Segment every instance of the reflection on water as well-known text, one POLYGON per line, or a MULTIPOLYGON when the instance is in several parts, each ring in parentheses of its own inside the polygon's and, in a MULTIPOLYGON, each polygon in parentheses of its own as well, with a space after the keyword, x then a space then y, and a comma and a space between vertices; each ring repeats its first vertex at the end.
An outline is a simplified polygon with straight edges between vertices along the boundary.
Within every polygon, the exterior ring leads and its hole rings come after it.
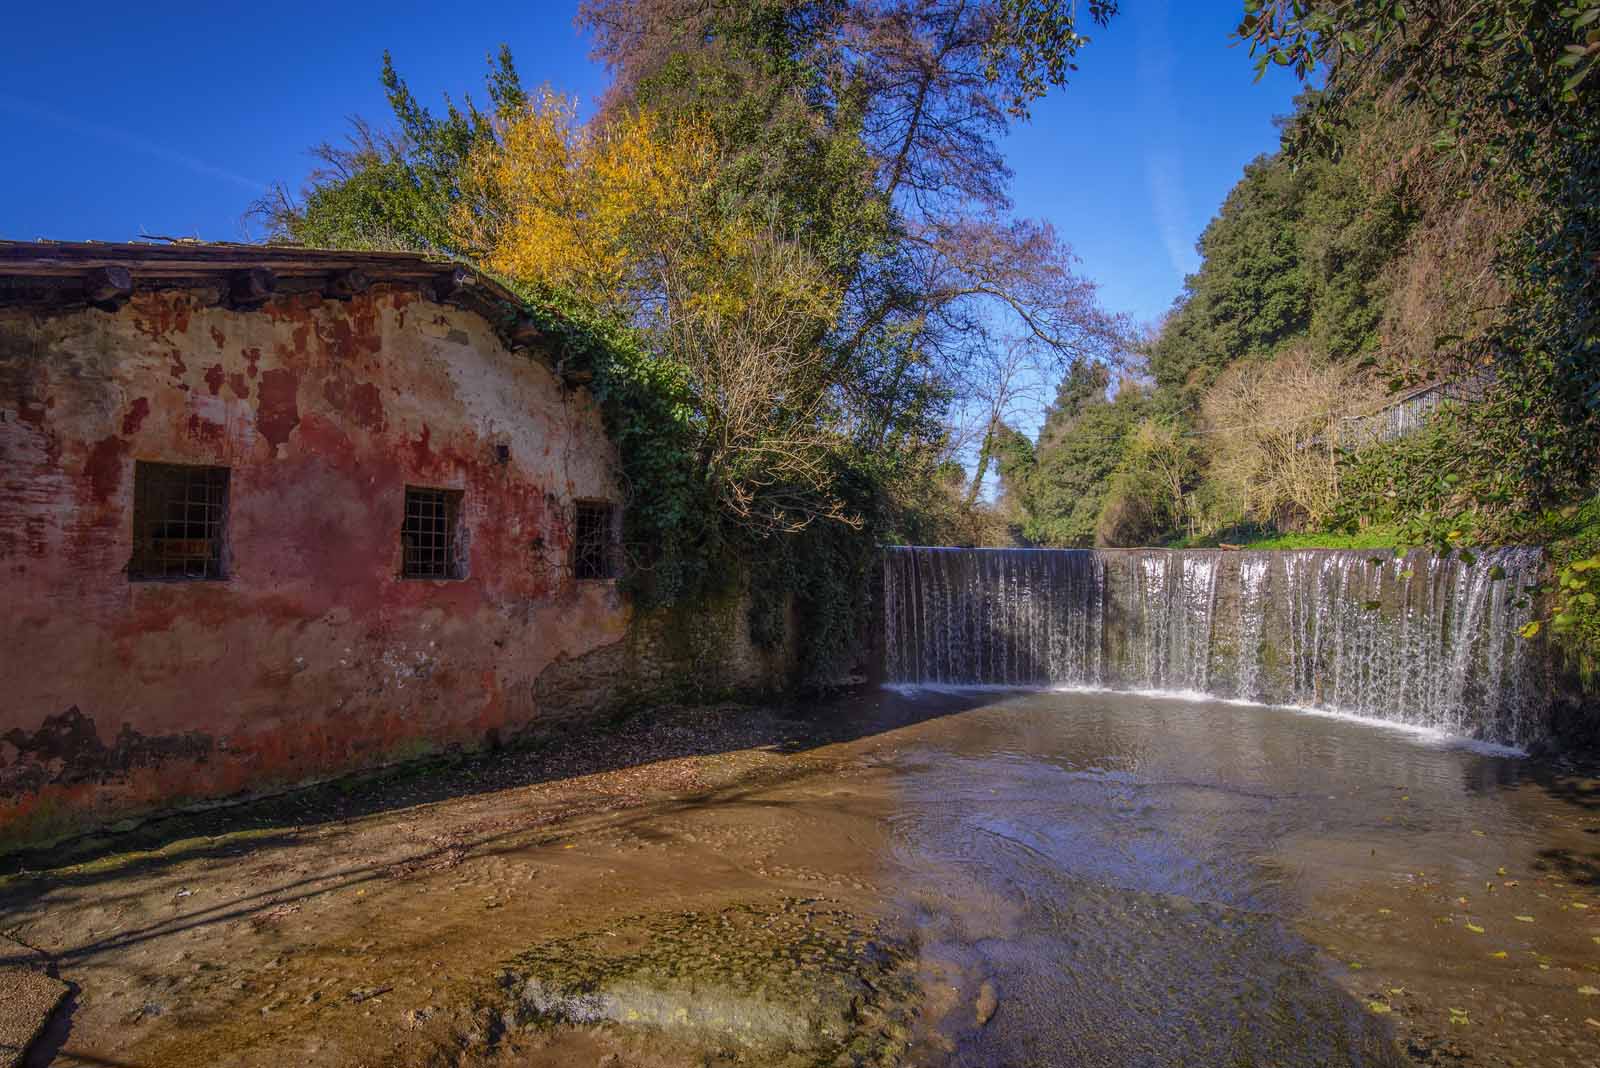
POLYGON ((1480 784, 1515 774, 1515 761, 1346 722, 1269 708, 1100 694, 998 693, 994 704, 945 719, 901 748, 892 853, 902 909, 921 933, 930 1018, 919 1043, 923 1059, 977 1065, 1388 1064, 1387 1025, 1341 991, 1324 972, 1326 964, 1291 928, 1320 875, 1295 852, 1306 841, 1383 838, 1388 856, 1400 845, 1410 864, 1451 863, 1463 835, 1480 832, 1484 849, 1517 833, 1516 822, 1480 784), (985 983, 996 997, 992 1020, 979 1024, 985 983), (1408 800, 1400 822, 1391 815, 1397 791, 1408 800))

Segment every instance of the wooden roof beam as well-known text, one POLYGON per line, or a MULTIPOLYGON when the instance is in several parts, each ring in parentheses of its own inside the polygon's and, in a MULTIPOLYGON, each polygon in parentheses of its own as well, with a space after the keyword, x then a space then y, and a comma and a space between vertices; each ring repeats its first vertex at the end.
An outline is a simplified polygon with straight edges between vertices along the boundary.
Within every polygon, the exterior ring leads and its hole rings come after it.
POLYGON ((89 303, 108 311, 115 311, 132 293, 133 285, 131 273, 124 267, 116 266, 93 268, 84 274, 84 296, 89 303))

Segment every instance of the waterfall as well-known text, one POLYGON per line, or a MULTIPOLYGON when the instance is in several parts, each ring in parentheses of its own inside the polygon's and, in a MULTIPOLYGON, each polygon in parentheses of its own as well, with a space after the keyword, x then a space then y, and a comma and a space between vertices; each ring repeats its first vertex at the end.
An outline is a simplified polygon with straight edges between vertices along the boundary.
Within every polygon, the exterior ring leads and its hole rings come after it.
POLYGON ((1235 696, 1244 700, 1258 700, 1261 696, 1261 644, 1263 635, 1266 585, 1271 566, 1271 554, 1251 551, 1239 563, 1239 594, 1236 601, 1237 653, 1237 670, 1235 696))
POLYGON ((1416 550, 1400 558, 1384 550, 1219 551, 894 548, 885 551, 884 599, 887 677, 899 683, 1041 686, 1100 686, 1132 690, 1196 691, 1220 697, 1322 708, 1434 728, 1449 733, 1523 745, 1543 735, 1543 717, 1532 676, 1536 663, 1518 629, 1529 619, 1543 554, 1534 548, 1487 549, 1470 562, 1416 550))
POLYGON ((996 551, 922 548, 888 550, 885 560, 886 667, 891 680, 942 684, 1091 685, 1100 682, 1104 566, 1097 553, 1089 551, 1000 550, 996 551))

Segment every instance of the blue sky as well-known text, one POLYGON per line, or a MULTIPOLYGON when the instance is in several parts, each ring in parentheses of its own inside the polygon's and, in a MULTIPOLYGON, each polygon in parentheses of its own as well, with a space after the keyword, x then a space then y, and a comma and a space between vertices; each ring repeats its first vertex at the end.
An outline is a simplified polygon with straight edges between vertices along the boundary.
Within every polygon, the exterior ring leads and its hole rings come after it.
MULTIPOLYGON (((229 18, 226 5, 170 2, 153 5, 25 5, 12 12, 0 41, 0 130, 10 158, 0 173, 0 237, 127 240, 144 233, 240 240, 243 210, 275 179, 297 189, 311 165, 306 146, 342 136, 348 115, 386 116, 376 72, 385 47, 423 101, 481 88, 486 54, 507 41, 528 84, 543 82, 590 100, 604 87, 605 73, 587 61, 587 44, 571 25, 573 3, 485 0, 461 14, 434 3, 278 3, 270 13, 229 18)), ((1237 0, 1125 0, 1123 13, 1086 48, 1073 83, 1035 107, 1032 124, 1017 129, 1006 141, 1018 213, 1048 218, 1079 253, 1082 272, 1100 282, 1106 307, 1152 321, 1164 312, 1197 262, 1193 242, 1247 162, 1278 143, 1271 117, 1287 112, 1297 86, 1280 71, 1255 84, 1247 53, 1228 42, 1242 5, 1237 0)))

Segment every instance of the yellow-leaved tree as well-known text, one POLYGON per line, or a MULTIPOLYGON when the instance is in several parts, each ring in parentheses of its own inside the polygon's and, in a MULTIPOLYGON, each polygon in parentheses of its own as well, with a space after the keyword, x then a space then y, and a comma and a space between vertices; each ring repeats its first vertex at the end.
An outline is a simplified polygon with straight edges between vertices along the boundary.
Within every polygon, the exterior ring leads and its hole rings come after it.
POLYGON ((497 138, 479 144, 472 161, 469 190, 455 208, 454 224, 483 264, 525 283, 555 287, 647 333, 659 355, 683 367, 696 393, 702 473, 727 515, 756 528, 798 529, 819 516, 851 520, 830 490, 829 454, 841 445, 823 341, 838 317, 842 286, 807 249, 746 209, 723 176, 724 158, 708 124, 691 118, 671 122, 642 107, 581 123, 572 100, 547 92, 498 117, 497 138))
POLYGON ((497 140, 480 143, 471 163, 472 194, 457 204, 456 224, 488 267, 517 279, 560 287, 602 311, 631 317, 656 307, 663 271, 702 224, 717 169, 716 147, 705 128, 685 123, 670 131, 652 113, 637 111, 601 124, 579 122, 574 100, 547 91, 516 111, 499 115, 497 140))

